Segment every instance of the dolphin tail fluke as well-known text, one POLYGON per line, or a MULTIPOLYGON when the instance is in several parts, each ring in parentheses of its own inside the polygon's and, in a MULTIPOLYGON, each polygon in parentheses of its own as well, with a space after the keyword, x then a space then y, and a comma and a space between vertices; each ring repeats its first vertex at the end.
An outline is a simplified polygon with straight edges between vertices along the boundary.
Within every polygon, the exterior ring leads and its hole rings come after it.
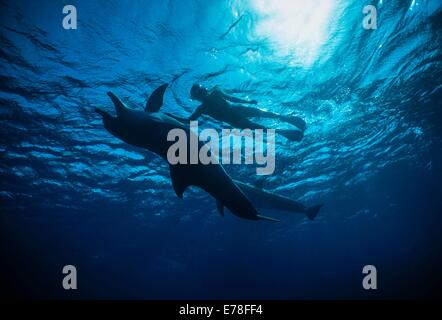
POLYGON ((322 208, 323 204, 319 204, 321 205, 318 205, 307 208, 306 213, 307 217, 311 220, 314 220, 318 213, 321 208, 322 208))
POLYGON ((257 215, 258 220, 263 220, 276 222, 280 222, 280 220, 265 216, 259 215, 257 215))

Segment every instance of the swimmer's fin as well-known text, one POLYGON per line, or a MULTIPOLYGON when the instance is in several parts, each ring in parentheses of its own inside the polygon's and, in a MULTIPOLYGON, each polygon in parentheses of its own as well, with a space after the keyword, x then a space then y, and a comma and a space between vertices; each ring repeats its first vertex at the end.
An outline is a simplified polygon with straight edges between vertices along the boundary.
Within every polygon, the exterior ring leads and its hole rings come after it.
POLYGON ((304 135, 302 131, 298 130, 276 130, 276 132, 282 135, 288 139, 293 141, 297 141, 297 142, 301 141, 304 135))
POLYGON ((163 99, 166 88, 167 89, 168 85, 167 83, 162 85, 153 91, 148 100, 146 104, 145 111, 148 112, 158 112, 161 107, 163 104, 163 99))

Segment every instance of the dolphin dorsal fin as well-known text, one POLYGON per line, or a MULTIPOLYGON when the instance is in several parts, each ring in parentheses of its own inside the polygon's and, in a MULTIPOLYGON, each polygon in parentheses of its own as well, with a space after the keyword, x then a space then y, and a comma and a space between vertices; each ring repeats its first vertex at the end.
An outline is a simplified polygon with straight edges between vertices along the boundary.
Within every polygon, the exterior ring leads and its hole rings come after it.
POLYGON ((166 88, 167 89, 168 85, 167 83, 162 85, 153 91, 148 100, 146 104, 145 111, 146 112, 158 112, 161 107, 163 104, 163 99, 166 88))
POLYGON ((112 92, 108 92, 107 94, 111 99, 115 107, 117 115, 117 117, 121 117, 124 113, 126 109, 126 107, 122 101, 114 94, 112 92))
POLYGON ((186 188, 192 184, 186 177, 183 173, 181 169, 182 165, 176 164, 178 165, 170 165, 170 174, 172 182, 172 185, 176 194, 179 198, 183 198, 183 194, 186 188))

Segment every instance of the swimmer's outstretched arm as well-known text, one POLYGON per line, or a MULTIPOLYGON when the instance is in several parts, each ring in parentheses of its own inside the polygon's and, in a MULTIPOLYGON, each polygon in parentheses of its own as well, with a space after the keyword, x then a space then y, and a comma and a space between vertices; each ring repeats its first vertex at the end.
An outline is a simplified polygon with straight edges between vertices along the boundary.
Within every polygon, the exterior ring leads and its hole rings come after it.
POLYGON ((246 100, 242 99, 227 95, 228 94, 222 93, 224 99, 228 101, 236 103, 249 104, 257 104, 257 101, 255 100, 246 100))
POLYGON ((188 120, 191 121, 193 121, 197 119, 203 114, 204 110, 204 108, 205 108, 203 104, 198 107, 197 108, 192 114, 189 118, 188 120))
POLYGON ((180 122, 185 123, 183 124, 188 124, 189 121, 193 121, 197 119, 198 117, 202 115, 204 108, 203 104, 202 106, 201 104, 192 114, 189 118, 185 118, 174 115, 170 113, 167 113, 165 114, 175 119, 180 122))

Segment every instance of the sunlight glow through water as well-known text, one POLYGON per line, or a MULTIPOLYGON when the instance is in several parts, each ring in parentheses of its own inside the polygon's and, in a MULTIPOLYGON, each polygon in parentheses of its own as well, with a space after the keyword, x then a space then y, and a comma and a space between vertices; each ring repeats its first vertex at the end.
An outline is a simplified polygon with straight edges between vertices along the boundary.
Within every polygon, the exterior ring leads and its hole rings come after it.
POLYGON ((303 66, 308 67, 319 58, 321 46, 327 41, 330 35, 331 22, 336 6, 336 0, 318 0, 314 1, 296 0, 251 0, 251 7, 260 17, 257 23, 255 31, 256 36, 267 38, 274 46, 277 54, 286 56, 287 55, 293 56, 293 64, 299 64, 303 66))

